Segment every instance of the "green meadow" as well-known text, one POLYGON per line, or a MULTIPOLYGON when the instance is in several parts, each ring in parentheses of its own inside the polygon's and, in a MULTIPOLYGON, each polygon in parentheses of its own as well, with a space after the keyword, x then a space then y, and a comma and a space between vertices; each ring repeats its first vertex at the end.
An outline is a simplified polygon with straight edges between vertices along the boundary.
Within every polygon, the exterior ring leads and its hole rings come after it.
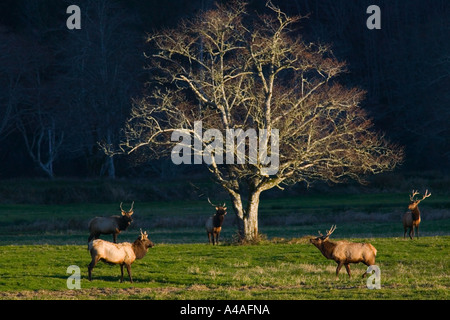
POLYGON ((0 281, 0 298, 7 299, 236 299, 450 299, 450 283, 449 236, 437 236, 411 241, 395 238, 351 239, 355 241, 369 241, 378 249, 377 264, 381 271, 381 289, 368 289, 366 279, 360 278, 367 268, 362 264, 352 265, 352 279, 342 270, 337 280, 335 276, 335 262, 324 258, 321 254, 306 238, 277 243, 264 241, 257 245, 221 245, 213 247, 206 244, 158 244, 141 260, 137 260, 132 267, 134 283, 120 282, 120 267, 101 263, 94 269, 92 282, 87 281, 87 264, 91 261, 85 245, 9 245, 0 247, 0 267, 2 274, 0 281), (70 275, 67 271, 68 265, 78 265, 81 269, 80 289, 67 289, 67 280, 70 275))
MULTIPOLYGON (((434 195, 423 204, 419 239, 403 239, 401 216, 405 210, 405 194, 371 194, 345 195, 318 195, 261 199, 260 224, 261 240, 256 244, 240 245, 236 243, 236 228, 231 210, 226 217, 219 247, 208 245, 203 225, 206 218, 213 213, 211 207, 203 201, 172 201, 136 202, 133 225, 117 237, 119 241, 134 241, 140 229, 147 230, 155 245, 144 258, 135 262, 132 267, 134 283, 129 283, 125 272, 125 283, 120 283, 120 266, 99 263, 93 271, 93 281, 87 281, 87 267, 90 257, 87 247, 87 223, 93 216, 119 214, 119 203, 29 204, 0 204, 0 299, 250 299, 312 299, 397 299, 401 300, 422 299, 450 299, 450 200, 445 196, 434 195), (308 240, 319 231, 325 232, 333 223, 338 226, 331 239, 371 242, 378 250, 376 263, 381 271, 381 289, 368 290, 366 280, 360 277, 367 268, 361 264, 351 266, 353 276, 349 279, 343 267, 337 280, 335 276, 336 262, 326 259, 308 240), (68 276, 67 268, 72 265, 79 266, 81 272, 80 289, 67 289, 68 276)), ((109 236, 102 236, 107 240, 111 240, 109 236)))

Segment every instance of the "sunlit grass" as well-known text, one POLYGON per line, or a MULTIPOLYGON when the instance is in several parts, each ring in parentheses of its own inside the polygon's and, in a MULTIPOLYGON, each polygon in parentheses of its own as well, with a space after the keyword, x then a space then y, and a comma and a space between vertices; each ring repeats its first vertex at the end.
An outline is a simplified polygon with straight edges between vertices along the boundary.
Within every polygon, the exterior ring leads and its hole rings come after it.
MULTIPOLYGON (((450 299, 450 285, 449 236, 439 237, 428 237, 412 241, 399 238, 375 238, 369 240, 378 249, 377 264, 381 270, 381 290, 369 290, 366 286, 366 280, 361 278, 366 269, 365 265, 351 265, 353 276, 350 280, 343 269, 338 278, 335 277, 335 262, 324 258, 316 248, 304 241, 294 244, 264 242, 258 245, 247 246, 223 245, 213 247, 205 244, 162 244, 150 249, 146 257, 135 262, 132 267, 134 283, 120 283, 120 267, 99 263, 93 272, 93 281, 87 281, 87 268, 90 258, 85 246, 72 245, 0 246, 0 298, 79 299, 93 298, 98 299, 450 299), (68 265, 79 265, 81 269, 81 290, 69 290, 66 286, 68 265)), ((359 242, 365 239, 352 239, 359 242)))

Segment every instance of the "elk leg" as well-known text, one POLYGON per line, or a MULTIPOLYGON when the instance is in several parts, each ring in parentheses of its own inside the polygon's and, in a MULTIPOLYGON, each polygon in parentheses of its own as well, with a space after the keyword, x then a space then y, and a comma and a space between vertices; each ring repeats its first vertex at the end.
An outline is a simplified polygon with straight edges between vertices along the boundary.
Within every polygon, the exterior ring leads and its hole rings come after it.
POLYGON ((343 264, 342 262, 338 262, 338 265, 336 269, 336 276, 338 279, 338 275, 341 268, 343 264))
POLYGON ((126 263, 127 270, 129 277, 130 282, 133 283, 131 272, 131 265, 127 264, 126 263))
POLYGON ((91 274, 92 276, 92 270, 95 266, 99 260, 96 256, 95 258, 93 258, 91 262, 88 266, 88 278, 90 282, 92 279, 91 274))
POLYGON ((416 231, 417 237, 419 240, 419 226, 416 226, 416 231))
POLYGON ((347 272, 349 276, 350 279, 351 277, 351 273, 350 268, 348 263, 346 263, 345 265, 344 263, 347 272))
POLYGON ((117 233, 113 233, 113 242, 116 243, 117 243, 117 233))
MULTIPOLYGON (((373 263, 368 263, 367 261, 363 261, 361 262, 367 266, 373 265, 374 264, 374 260, 373 263)), ((365 271, 362 276, 362 278, 365 278, 367 275, 368 274, 367 271, 365 271)))
POLYGON ((123 280, 123 264, 120 264, 121 274, 121 279, 120 281, 122 284, 123 280))
POLYGON ((209 244, 211 244, 211 233, 208 232, 208 234, 207 232, 209 244))
POLYGON ((219 237, 220 233, 217 233, 216 236, 216 244, 220 243, 219 242, 219 237))

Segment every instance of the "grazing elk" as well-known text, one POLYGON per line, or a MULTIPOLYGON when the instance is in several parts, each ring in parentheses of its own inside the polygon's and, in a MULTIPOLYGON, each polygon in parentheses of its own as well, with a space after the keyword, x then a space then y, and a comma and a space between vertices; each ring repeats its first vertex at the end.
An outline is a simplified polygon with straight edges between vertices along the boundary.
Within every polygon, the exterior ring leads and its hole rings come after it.
MULTIPOLYGON (((310 239, 310 242, 318 248, 324 256, 328 259, 334 260, 338 265, 336 269, 336 277, 337 277, 342 266, 344 265, 350 278, 351 276, 349 263, 357 263, 361 262, 368 266, 375 264, 375 257, 377 253, 376 248, 369 243, 354 243, 346 241, 336 241, 338 242, 329 241, 329 237, 335 230, 337 226, 332 226, 324 237, 319 230, 319 237, 310 239)), ((363 278, 367 275, 364 272, 363 278)))
POLYGON ((147 232, 143 233, 141 229, 141 235, 132 243, 126 242, 118 244, 99 239, 95 239, 89 243, 89 249, 92 260, 88 267, 88 273, 89 281, 92 281, 92 270, 99 261, 102 260, 111 264, 119 264, 121 269, 121 282, 123 282, 123 266, 126 266, 130 282, 133 282, 131 272, 131 264, 137 259, 143 258, 146 254, 149 248, 153 247, 154 245, 148 237, 147 232))
POLYGON ((211 203, 211 202, 208 197, 208 201, 214 208, 215 206, 216 211, 215 215, 212 216, 208 218, 205 224, 206 231, 208 236, 209 243, 215 245, 213 244, 218 244, 219 240, 219 237, 224 219, 224 217, 227 213, 226 211, 225 202, 222 206, 218 205, 217 206, 211 203))
POLYGON ((415 196, 419 194, 419 192, 413 190, 410 196, 410 203, 408 206, 409 211, 404 214, 402 219, 403 223, 404 231, 404 238, 406 238, 406 233, 408 228, 410 229, 409 236, 412 240, 414 236, 414 228, 416 229, 417 237, 419 239, 419 225, 421 221, 420 212, 418 206, 420 202, 427 198, 431 196, 431 192, 430 194, 427 189, 422 199, 414 199, 415 196))
POLYGON ((128 211, 123 210, 121 202, 120 206, 121 212, 121 216, 117 215, 112 216, 108 217, 96 217, 92 219, 89 223, 88 228, 89 226, 90 235, 88 239, 88 243, 93 239, 98 239, 101 234, 113 234, 113 242, 116 243, 117 241, 117 236, 121 231, 126 230, 133 220, 132 219, 134 200, 132 204, 130 210, 128 211))

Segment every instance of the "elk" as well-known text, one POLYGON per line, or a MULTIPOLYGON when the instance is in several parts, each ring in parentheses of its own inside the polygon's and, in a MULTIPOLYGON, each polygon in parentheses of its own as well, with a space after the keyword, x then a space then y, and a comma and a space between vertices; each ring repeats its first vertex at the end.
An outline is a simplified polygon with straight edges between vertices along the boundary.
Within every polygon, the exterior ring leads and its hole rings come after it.
POLYGON ((224 217, 227 213, 226 210, 225 203, 222 205, 216 205, 212 204, 208 197, 208 201, 214 208, 215 206, 216 214, 208 218, 205 224, 206 231, 208 236, 209 243, 215 245, 213 244, 218 244, 219 240, 219 237, 224 219, 224 217))
POLYGON ((126 266, 130 282, 133 282, 131 272, 131 264, 137 259, 142 259, 146 254, 149 248, 152 248, 154 245, 148 237, 147 232, 142 233, 141 229, 140 236, 132 243, 126 242, 118 244, 109 242, 101 239, 95 239, 89 243, 89 250, 92 258, 91 262, 88 266, 88 277, 90 282, 92 279, 92 270, 100 260, 104 261, 111 264, 119 264, 121 269, 121 282, 123 282, 123 267, 126 266))
POLYGON ((409 211, 404 214, 402 219, 404 230, 404 238, 406 238, 406 233, 408 228, 410 229, 409 234, 410 239, 413 239, 414 235, 414 228, 416 229, 417 237, 419 239, 419 225, 421 221, 420 212, 418 206, 420 202, 427 198, 431 196, 427 189, 425 193, 421 199, 414 199, 414 197, 420 193, 418 191, 412 190, 412 194, 410 196, 410 203, 408 206, 409 211))
MULTIPOLYGON (((324 256, 328 259, 334 260, 338 264, 336 270, 336 277, 338 277, 339 272, 344 264, 350 279, 351 275, 349 263, 357 263, 361 262, 368 266, 375 264, 375 257, 377 253, 376 248, 369 243, 354 243, 346 241, 336 241, 338 242, 329 241, 329 236, 335 231, 336 227, 335 225, 328 230, 325 236, 319 231, 319 237, 310 239, 310 242, 319 249, 324 256)), ((365 272, 362 277, 366 277, 366 273, 365 272)))
POLYGON ((88 244, 92 239, 98 239, 101 234, 113 234, 113 242, 116 243, 117 241, 117 236, 121 231, 126 230, 133 220, 132 219, 134 200, 129 211, 125 211, 122 207, 122 202, 120 203, 121 215, 122 216, 116 215, 108 217, 96 217, 91 220, 88 225, 90 233, 88 240, 88 244))

